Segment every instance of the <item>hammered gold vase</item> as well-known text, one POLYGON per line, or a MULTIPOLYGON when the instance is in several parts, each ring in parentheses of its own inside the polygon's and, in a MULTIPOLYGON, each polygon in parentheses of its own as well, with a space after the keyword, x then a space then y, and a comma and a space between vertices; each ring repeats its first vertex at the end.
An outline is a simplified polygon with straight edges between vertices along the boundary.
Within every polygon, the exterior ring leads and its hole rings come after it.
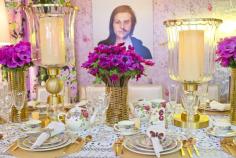
POLYGON ((231 68, 231 74, 230 89, 230 102, 231 106, 230 113, 230 118, 231 124, 236 125, 236 68, 231 68))
MULTIPOLYGON (((7 76, 9 91, 26 91, 26 71, 22 69, 15 69, 13 70, 7 70, 7 76)), ((27 104, 25 101, 25 104, 21 111, 20 121, 24 121, 28 120, 28 113, 27 104)), ((10 119, 13 122, 19 122, 17 115, 18 113, 17 109, 13 106, 11 110, 10 119)))
POLYGON ((111 126, 120 121, 124 120, 128 120, 129 118, 129 110, 127 102, 128 87, 126 86, 124 87, 106 87, 106 93, 109 94, 109 103, 108 108, 106 114, 106 123, 111 126))

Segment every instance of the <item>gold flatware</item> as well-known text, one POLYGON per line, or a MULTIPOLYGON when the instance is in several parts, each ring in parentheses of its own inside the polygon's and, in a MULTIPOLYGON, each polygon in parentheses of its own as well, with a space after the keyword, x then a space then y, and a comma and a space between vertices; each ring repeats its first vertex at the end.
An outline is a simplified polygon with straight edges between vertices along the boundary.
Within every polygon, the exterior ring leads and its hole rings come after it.
POLYGON ((183 148, 183 146, 180 151, 181 151, 181 155, 182 157, 185 156, 185 152, 183 148))
MULTIPOLYGON (((72 143, 70 144, 76 144, 74 143, 79 144, 84 140, 80 137, 79 137, 72 143)), ((64 148, 63 152, 65 155, 68 151, 70 147, 70 145, 68 145, 68 146, 64 148)))
POLYGON ((88 142, 92 141, 92 135, 87 135, 85 138, 85 146, 88 142))
POLYGON ((17 145, 18 140, 16 141, 12 144, 10 148, 11 148, 11 151, 15 151, 18 147, 18 143, 17 145))
POLYGON ((187 151, 190 157, 192 158, 193 157, 190 147, 186 147, 187 149, 187 151))
POLYGON ((193 147, 197 156, 200 156, 199 150, 197 149, 196 145, 193 145, 193 147))

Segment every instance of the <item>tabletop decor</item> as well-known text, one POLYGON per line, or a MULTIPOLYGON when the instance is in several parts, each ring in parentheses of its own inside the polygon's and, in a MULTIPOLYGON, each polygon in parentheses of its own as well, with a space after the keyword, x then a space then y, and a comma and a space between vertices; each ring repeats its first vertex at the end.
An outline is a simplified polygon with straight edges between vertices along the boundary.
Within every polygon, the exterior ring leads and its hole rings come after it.
POLYGON ((217 28, 223 21, 219 19, 205 18, 197 18, 195 19, 186 19, 168 20, 164 22, 167 32, 168 36, 169 62, 169 75, 172 80, 178 81, 182 83, 184 89, 183 102, 187 115, 187 137, 191 137, 191 131, 193 123, 199 123, 200 118, 197 122, 194 121, 195 115, 200 115, 196 113, 196 107, 197 99, 196 92, 199 84, 210 81, 214 70, 214 56, 215 36, 215 32, 217 28))
POLYGON ((57 77, 61 67, 68 65, 74 65, 74 24, 75 18, 77 14, 78 8, 77 6, 71 6, 70 2, 49 4, 50 0, 47 4, 32 4, 28 6, 22 6, 27 16, 27 20, 30 33, 30 40, 32 44, 33 52, 32 56, 35 65, 41 66, 47 68, 48 72, 49 78, 46 82, 46 89, 50 94, 47 100, 49 105, 55 105, 63 102, 62 97, 59 93, 63 88, 63 82, 57 77))
POLYGON ((231 106, 230 111, 230 116, 231 124, 236 125, 236 59, 235 61, 236 53, 236 48, 235 50, 236 42, 236 36, 232 36, 234 37, 225 38, 219 41, 217 47, 216 53, 217 57, 216 61, 220 63, 221 66, 226 67, 230 67, 231 69, 231 74, 230 91, 230 102, 231 106))
POLYGON ((106 85, 106 91, 110 96, 108 109, 106 115, 106 122, 111 125, 117 123, 122 120, 127 120, 129 117, 127 101, 127 87, 129 79, 134 78, 137 80, 144 75, 144 65, 151 66, 155 64, 149 60, 145 60, 135 52, 134 48, 130 46, 127 49, 124 45, 124 43, 120 43, 122 44, 108 46, 104 45, 99 45, 95 47, 93 52, 89 53, 88 60, 82 64, 82 67, 88 70, 89 73, 96 77, 96 82, 100 82, 103 81, 106 85))
MULTIPOLYGON (((0 64, 2 65, 2 69, 5 69, 7 72, 7 78, 9 86, 9 90, 12 94, 16 92, 25 93, 26 93, 26 81, 25 77, 28 67, 32 65, 31 54, 31 45, 29 42, 21 41, 20 42, 14 45, 7 45, 0 48, 0 64)), ((13 122, 17 121, 17 116, 16 114, 17 112, 14 106, 13 106, 12 110, 12 114, 11 118, 13 122)), ((27 115, 26 104, 21 111, 21 117, 23 120, 27 118, 27 115)), ((13 100, 17 98, 13 96, 13 100)))

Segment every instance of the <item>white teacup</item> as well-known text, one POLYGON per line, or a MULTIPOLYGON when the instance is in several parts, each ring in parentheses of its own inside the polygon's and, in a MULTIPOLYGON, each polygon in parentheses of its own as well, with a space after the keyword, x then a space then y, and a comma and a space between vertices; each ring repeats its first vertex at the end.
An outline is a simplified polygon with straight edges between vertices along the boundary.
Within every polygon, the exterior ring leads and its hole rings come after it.
POLYGON ((228 122, 216 122, 218 123, 214 123, 214 128, 217 133, 220 132, 227 130, 230 130, 231 128, 231 124, 228 122))
POLYGON ((127 120, 123 120, 125 121, 121 121, 114 125, 114 128, 118 131, 130 131, 134 129, 135 127, 135 122, 133 121, 127 120))
POLYGON ((40 129, 41 127, 41 121, 39 120, 30 120, 26 122, 25 123, 25 127, 22 129, 29 131, 35 131, 40 129))

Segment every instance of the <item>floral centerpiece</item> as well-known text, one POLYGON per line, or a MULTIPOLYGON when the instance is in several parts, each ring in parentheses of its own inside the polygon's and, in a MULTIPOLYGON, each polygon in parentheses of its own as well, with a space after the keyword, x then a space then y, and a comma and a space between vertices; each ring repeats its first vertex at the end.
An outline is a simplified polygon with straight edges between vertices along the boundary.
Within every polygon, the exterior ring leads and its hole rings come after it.
POLYGON ((31 55, 31 46, 29 42, 20 41, 20 42, 15 45, 10 45, 4 46, 0 48, 0 64, 4 66, 2 67, 5 69, 15 70, 20 69, 24 69, 28 67, 32 64, 31 55))
MULTIPOLYGON (((0 64, 2 65, 2 69, 7 73, 8 89, 12 92, 25 92, 26 90, 26 81, 25 77, 27 68, 32 65, 31 54, 31 46, 29 42, 20 41, 20 42, 14 45, 7 45, 0 48, 0 64)), ((11 115, 11 121, 15 122, 19 122, 16 109, 13 105, 11 115)), ((27 119, 27 111, 25 106, 24 106, 20 113, 21 115, 21 120, 23 120, 27 119)))
POLYGON ((230 113, 231 119, 231 123, 234 125, 236 125, 236 36, 232 36, 234 37, 225 38, 219 41, 217 47, 216 53, 217 57, 216 61, 220 63, 221 66, 225 67, 229 67, 231 68, 230 95, 231 112, 230 113))
POLYGON ((122 44, 108 46, 104 45, 99 45, 93 49, 95 50, 89 53, 88 60, 82 64, 83 68, 87 69, 90 74, 96 77, 95 82, 101 82, 103 81, 106 85, 106 92, 110 94, 109 105, 107 112, 107 124, 113 124, 119 122, 119 121, 128 119, 127 93, 127 87, 129 79, 136 78, 137 81, 144 73, 144 65, 151 66, 155 64, 152 61, 143 59, 142 57, 135 52, 134 48, 130 46, 127 49, 124 45, 124 43, 120 43, 122 44))

